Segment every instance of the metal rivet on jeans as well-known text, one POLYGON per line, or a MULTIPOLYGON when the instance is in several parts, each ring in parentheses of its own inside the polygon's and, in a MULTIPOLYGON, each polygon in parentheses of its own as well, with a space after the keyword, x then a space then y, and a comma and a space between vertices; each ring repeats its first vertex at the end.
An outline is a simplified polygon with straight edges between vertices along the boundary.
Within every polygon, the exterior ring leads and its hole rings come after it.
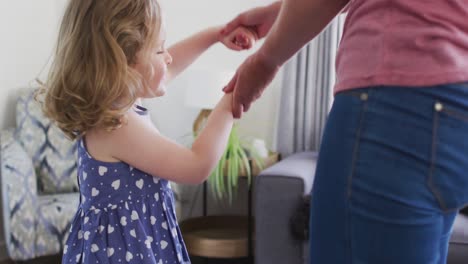
POLYGON ((367 93, 363 93, 360 95, 360 99, 363 101, 367 101, 368 99, 368 94, 367 93))
POLYGON ((442 111, 443 109, 443 104, 439 102, 438 102, 434 105, 434 109, 438 112, 442 111))

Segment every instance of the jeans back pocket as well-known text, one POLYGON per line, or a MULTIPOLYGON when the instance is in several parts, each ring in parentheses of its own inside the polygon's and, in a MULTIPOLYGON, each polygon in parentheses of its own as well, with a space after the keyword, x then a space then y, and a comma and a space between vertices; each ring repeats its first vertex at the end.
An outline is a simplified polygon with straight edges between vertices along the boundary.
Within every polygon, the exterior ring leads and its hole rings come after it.
POLYGON ((434 103, 434 110, 432 152, 432 157, 431 168, 428 180, 429 187, 434 194, 439 203, 442 210, 447 211, 458 210, 468 203, 468 108, 454 106, 439 102, 434 103))

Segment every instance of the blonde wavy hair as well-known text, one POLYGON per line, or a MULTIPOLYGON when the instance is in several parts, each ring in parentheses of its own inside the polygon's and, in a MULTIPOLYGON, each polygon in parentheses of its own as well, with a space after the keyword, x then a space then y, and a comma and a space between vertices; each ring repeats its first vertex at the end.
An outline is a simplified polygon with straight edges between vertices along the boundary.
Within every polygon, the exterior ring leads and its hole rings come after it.
MULTIPOLYGON (((161 27, 161 13, 159 3, 155 0, 70 0, 62 21, 54 60, 48 78, 39 91, 42 96, 42 104, 45 115, 55 121, 58 127, 71 139, 79 138, 92 128, 99 127, 110 130, 120 127, 125 121, 125 114, 135 101, 138 95, 148 90, 142 77, 133 67, 137 62, 137 58, 147 58, 155 42, 161 27)), ((149 62, 138 61, 149 66, 149 62)))

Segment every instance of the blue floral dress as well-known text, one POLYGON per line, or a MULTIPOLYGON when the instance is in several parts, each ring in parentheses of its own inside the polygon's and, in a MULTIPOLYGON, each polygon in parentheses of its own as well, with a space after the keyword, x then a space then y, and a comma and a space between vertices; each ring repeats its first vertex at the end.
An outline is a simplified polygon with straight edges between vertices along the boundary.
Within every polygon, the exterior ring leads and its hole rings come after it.
POLYGON ((147 174, 122 162, 104 162, 93 159, 86 149, 83 139, 78 143, 78 178, 81 197, 79 207, 71 226, 69 237, 65 246, 62 264, 79 263, 118 263, 185 264, 190 262, 176 219, 173 193, 167 180, 161 179, 147 174))

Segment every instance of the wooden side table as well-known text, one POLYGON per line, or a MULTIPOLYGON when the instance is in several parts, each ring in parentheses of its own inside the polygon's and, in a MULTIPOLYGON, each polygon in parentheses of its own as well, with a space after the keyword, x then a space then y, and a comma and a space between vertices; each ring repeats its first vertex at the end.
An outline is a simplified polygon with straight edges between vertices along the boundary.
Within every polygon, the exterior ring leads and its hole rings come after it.
MULTIPOLYGON (((207 213, 207 183, 203 183, 203 215, 199 217, 191 218, 184 221, 179 225, 181 229, 187 249, 190 255, 208 258, 216 258, 223 259, 248 257, 250 263, 253 263, 253 251, 254 231, 252 207, 252 196, 254 185, 253 179, 248 192, 247 216, 233 215, 215 215, 209 216, 207 213)), ((264 161, 264 169, 279 161, 280 157, 279 153, 271 153, 264 161)), ((252 176, 257 176, 261 171, 257 166, 250 161, 250 165, 252 169, 252 176)), ((246 176, 241 177, 246 178, 246 176)))

